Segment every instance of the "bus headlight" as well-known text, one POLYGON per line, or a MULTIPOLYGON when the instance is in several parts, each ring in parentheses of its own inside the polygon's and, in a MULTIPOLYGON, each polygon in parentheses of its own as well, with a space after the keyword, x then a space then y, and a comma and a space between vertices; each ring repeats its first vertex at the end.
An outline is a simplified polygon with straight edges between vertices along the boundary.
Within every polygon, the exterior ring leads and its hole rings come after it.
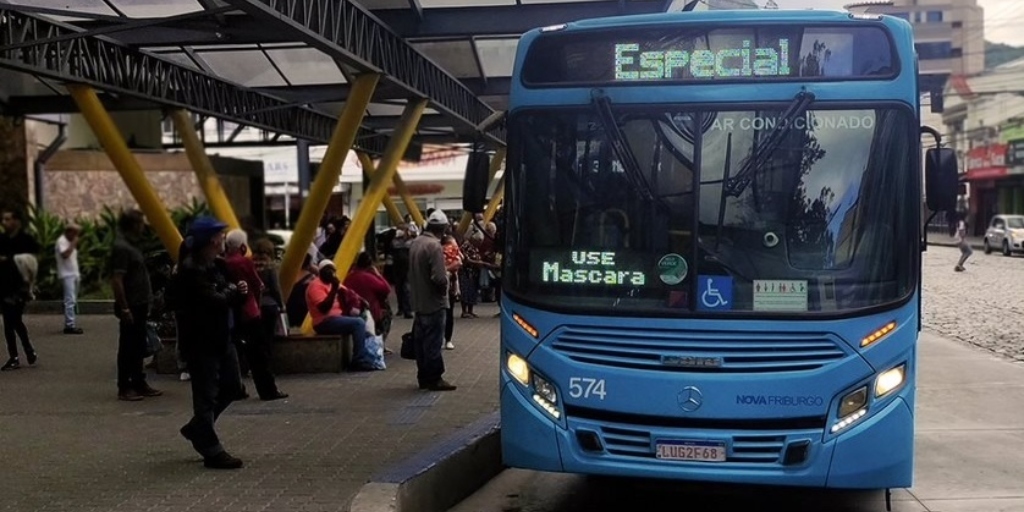
POLYGON ((530 382, 530 370, 526 361, 518 355, 509 352, 506 363, 506 367, 509 374, 523 385, 528 386, 530 382))
POLYGON ((534 392, 532 397, 535 403, 538 405, 555 419, 560 418, 560 412, 557 406, 557 393, 554 386, 545 379, 534 373, 533 378, 533 386, 534 392))
POLYGON ((534 373, 533 378, 533 384, 535 392, 542 398, 549 402, 553 405, 557 405, 558 401, 557 397, 557 393, 554 386, 545 379, 534 373))
POLYGON ((868 397, 867 388, 868 387, 864 386, 842 397, 840 404, 838 414, 838 418, 844 418, 853 414, 866 406, 868 397))
POLYGON ((868 393, 867 386, 863 386, 844 396, 841 401, 838 412, 839 421, 832 425, 830 433, 835 434, 855 423, 867 414, 867 409, 868 393))
POLYGON ((905 382, 905 363, 879 374, 875 383, 875 397, 881 397, 887 395, 900 387, 905 382))

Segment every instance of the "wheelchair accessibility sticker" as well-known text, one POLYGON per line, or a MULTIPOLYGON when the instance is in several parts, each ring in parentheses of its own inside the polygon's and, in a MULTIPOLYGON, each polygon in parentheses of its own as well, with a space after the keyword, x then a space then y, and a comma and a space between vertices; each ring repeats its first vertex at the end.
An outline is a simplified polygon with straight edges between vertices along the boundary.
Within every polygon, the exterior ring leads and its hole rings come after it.
POLYGON ((698 277, 698 309, 703 310, 713 310, 732 309, 732 294, 733 284, 731 276, 722 276, 702 275, 698 277))

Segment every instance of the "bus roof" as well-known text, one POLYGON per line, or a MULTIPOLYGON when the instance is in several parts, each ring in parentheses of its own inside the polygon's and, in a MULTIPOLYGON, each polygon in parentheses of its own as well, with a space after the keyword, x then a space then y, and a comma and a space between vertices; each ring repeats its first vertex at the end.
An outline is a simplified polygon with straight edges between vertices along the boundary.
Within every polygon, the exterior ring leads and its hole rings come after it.
MULTIPOLYGON (((738 23, 827 23, 850 22, 885 19, 905 23, 910 26, 905 20, 889 16, 877 15, 855 15, 848 12, 824 10, 764 10, 744 9, 742 10, 730 10, 687 12, 674 12, 597 18, 580 20, 564 24, 567 31, 621 27, 635 25, 648 25, 681 22, 691 23, 695 22, 738 23)), ((543 32, 549 28, 539 28, 530 31, 543 32)))

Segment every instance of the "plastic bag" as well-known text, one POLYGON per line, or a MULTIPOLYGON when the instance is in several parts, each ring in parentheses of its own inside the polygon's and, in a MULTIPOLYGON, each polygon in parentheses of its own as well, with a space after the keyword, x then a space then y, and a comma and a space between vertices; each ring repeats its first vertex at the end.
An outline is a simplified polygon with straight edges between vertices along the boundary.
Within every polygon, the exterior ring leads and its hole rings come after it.
POLYGON ((154 356, 162 350, 162 343, 158 331, 158 323, 150 321, 146 323, 146 343, 144 351, 144 357, 154 356))
POLYGON ((364 344, 360 353, 355 355, 353 365, 357 370, 371 371, 376 370, 385 370, 386 366, 384 358, 384 344, 383 337, 376 335, 370 335, 366 337, 364 344))

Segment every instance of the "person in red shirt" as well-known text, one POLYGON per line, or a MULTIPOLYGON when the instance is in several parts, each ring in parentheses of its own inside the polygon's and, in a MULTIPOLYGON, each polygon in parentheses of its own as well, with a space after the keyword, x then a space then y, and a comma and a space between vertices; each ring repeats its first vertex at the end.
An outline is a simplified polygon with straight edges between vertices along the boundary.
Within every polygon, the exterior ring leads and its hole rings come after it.
MULTIPOLYGON (((355 265, 344 281, 344 286, 352 290, 368 303, 370 312, 376 328, 376 333, 384 338, 385 342, 389 333, 393 314, 390 308, 389 297, 391 290, 390 285, 373 264, 373 260, 369 253, 363 252, 358 255, 355 265)), ((389 354, 393 352, 385 348, 385 353, 389 354)))
POLYGON ((315 332, 322 335, 341 335, 348 334, 352 336, 354 358, 353 367, 360 367, 359 357, 366 352, 365 342, 369 334, 364 320, 360 317, 365 301, 352 290, 342 285, 336 274, 336 266, 332 260, 324 259, 318 263, 319 277, 310 283, 306 291, 306 296, 309 312, 315 332))
POLYGON ((260 304, 265 287, 251 259, 246 256, 248 252, 247 236, 244 231, 237 229, 229 232, 226 237, 225 248, 225 261, 229 278, 234 282, 245 281, 250 291, 241 306, 236 309, 234 334, 243 341, 242 346, 259 398, 266 401, 285 398, 289 396, 279 391, 276 385, 276 380, 269 367, 270 347, 271 340, 267 338, 263 325, 260 304))

